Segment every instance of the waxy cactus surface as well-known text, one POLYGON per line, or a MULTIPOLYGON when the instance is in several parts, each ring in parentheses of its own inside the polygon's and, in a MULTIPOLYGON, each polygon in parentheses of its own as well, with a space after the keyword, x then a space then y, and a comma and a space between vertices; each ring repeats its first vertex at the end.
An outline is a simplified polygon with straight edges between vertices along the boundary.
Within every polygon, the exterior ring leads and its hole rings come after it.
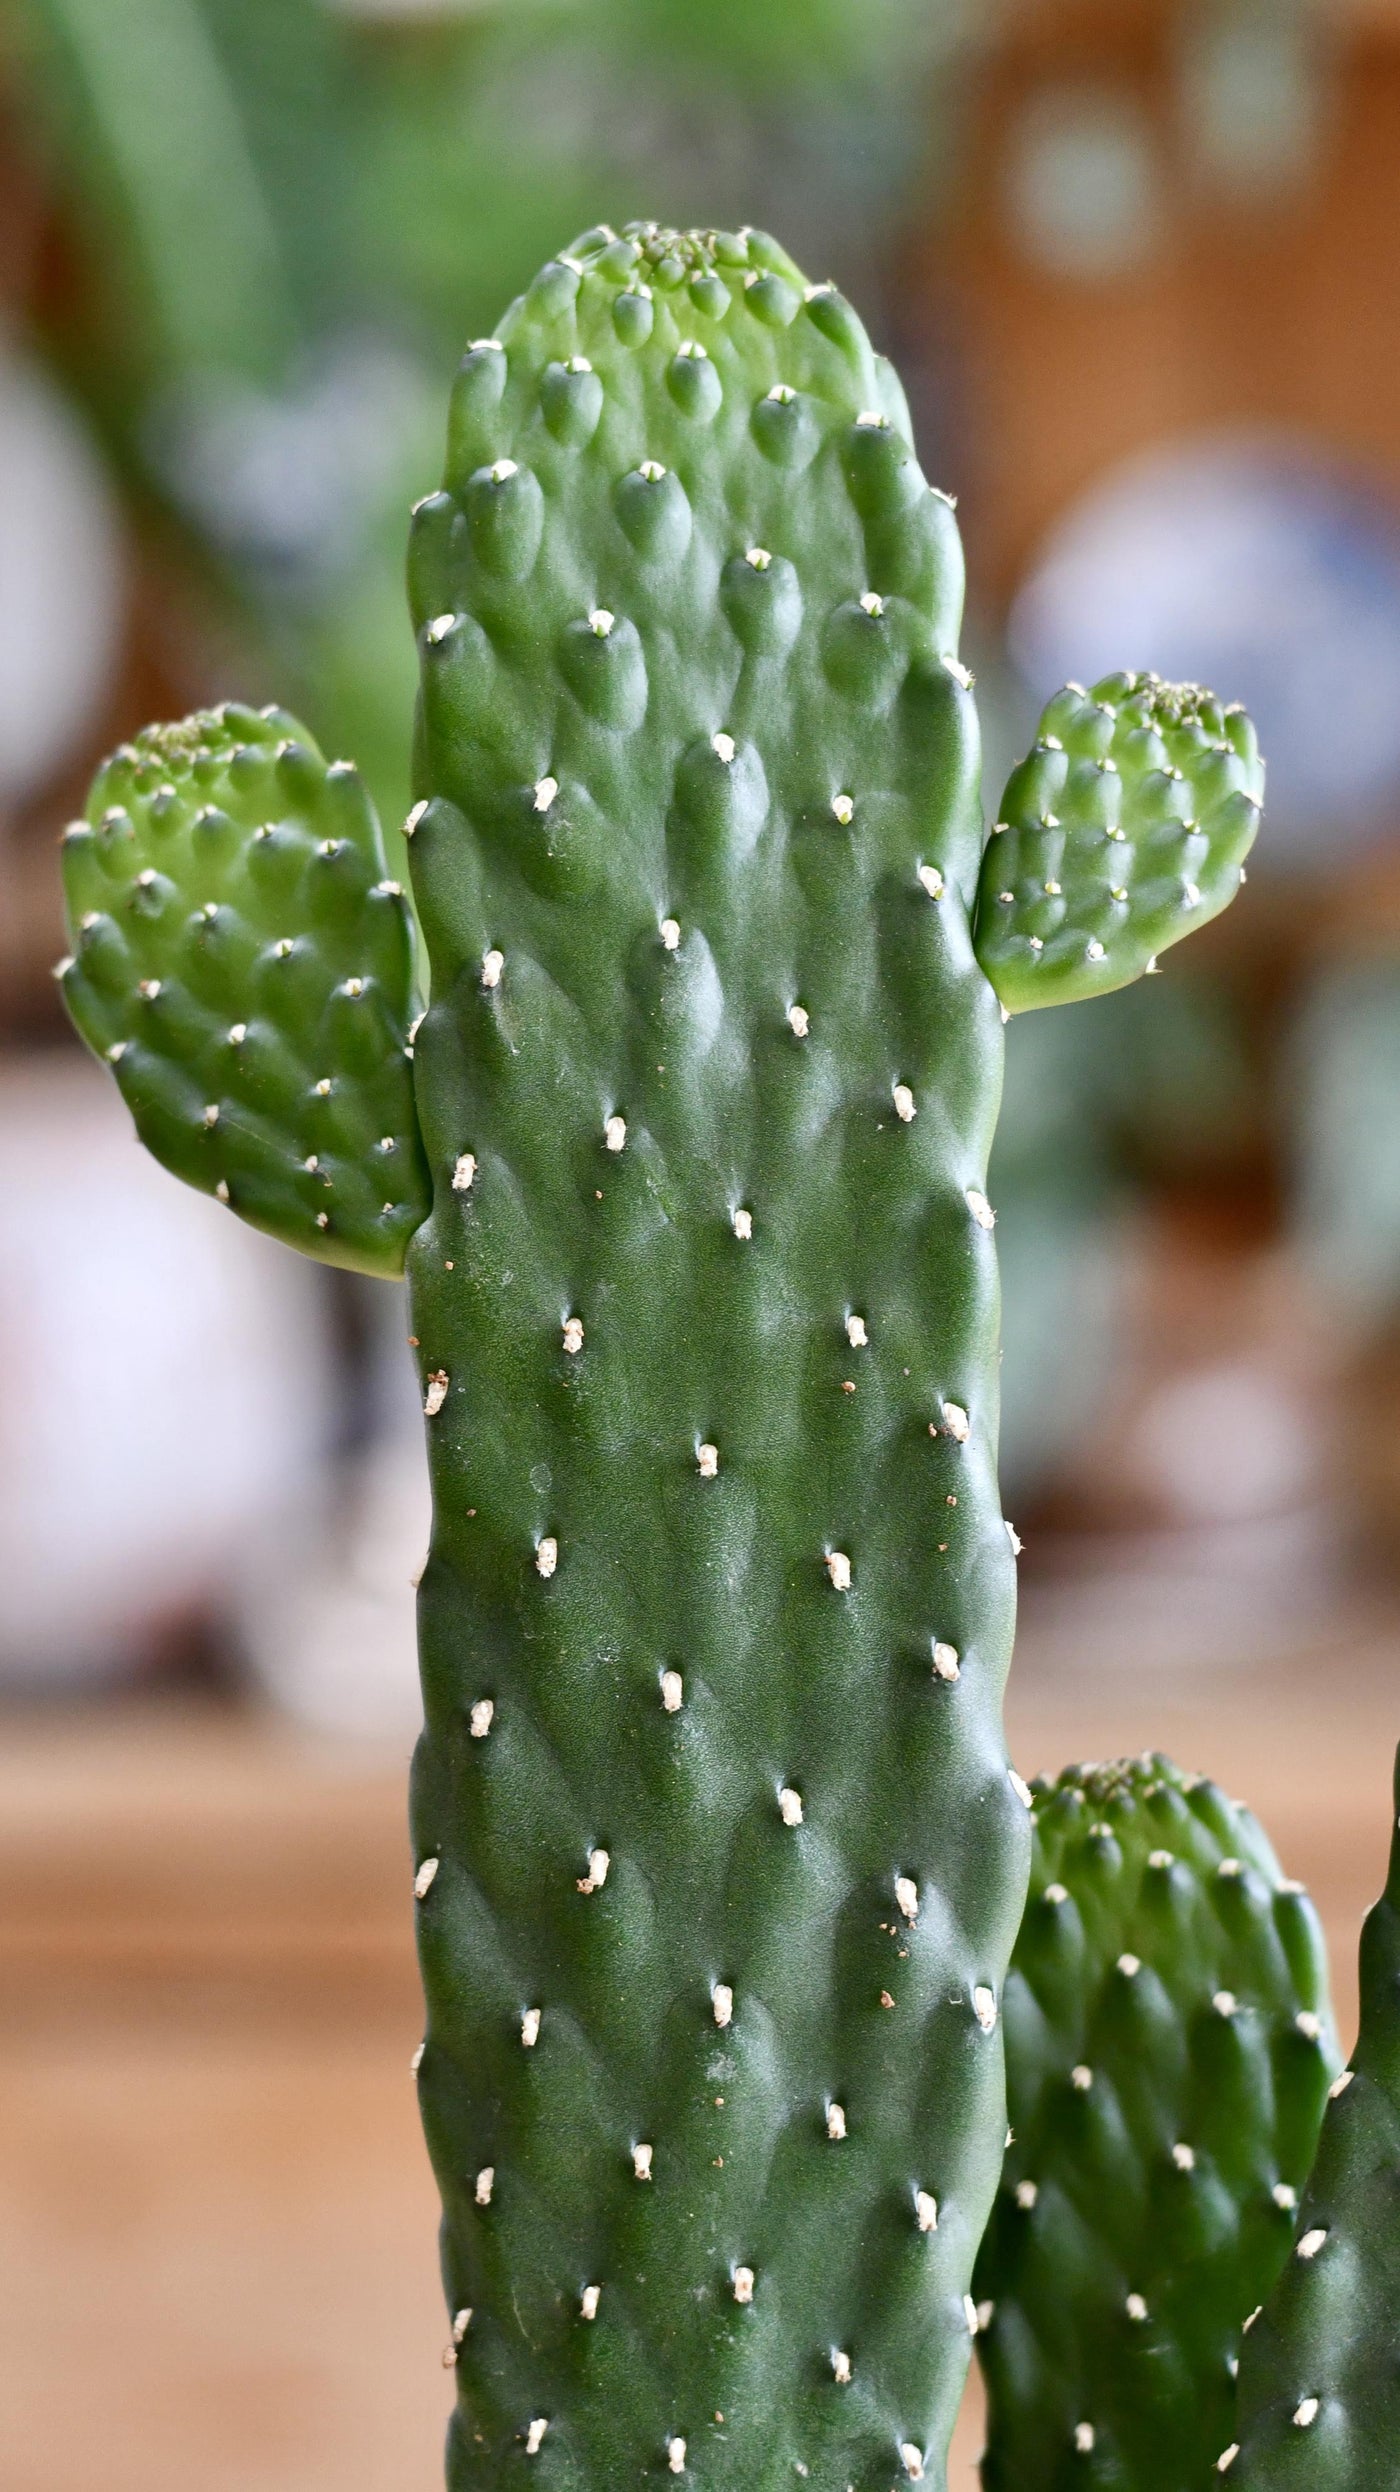
POLYGON ((111 1066, 145 1144, 167 1168, 286 1242, 327 1262, 384 1275, 401 1270, 406 1239, 423 1217, 428 1199, 406 1045, 413 1009, 413 934, 405 895, 388 877, 380 828, 360 775, 347 761, 328 765, 310 737, 286 712, 230 705, 143 733, 106 763, 94 782, 86 820, 70 824, 61 851, 73 955, 59 966, 66 999, 83 1037, 111 1066))
POLYGON ((452 395, 445 484, 415 509, 408 578, 423 673, 407 846, 433 987, 410 1063, 408 926, 357 786, 286 720, 231 709, 153 733, 110 763, 66 861, 77 943, 66 991, 165 1163, 313 1253, 408 1273, 436 1516, 419 1598, 425 1729, 413 1772, 414 1893, 429 2018, 415 2070, 443 2200, 453 2492, 492 2492, 527 2475, 558 2492, 610 2492, 670 2475, 727 2492, 887 2492, 894 2481, 939 2484, 977 2317, 968 2288, 1004 2151, 1002 1985, 1025 1894, 1031 1796, 1008 1767, 999 1711, 1012 1634, 1015 1542, 996 1489, 998 1283, 986 1167, 1000 1091, 1004 1007, 1123 980, 1156 938, 1155 842, 1197 838, 1178 812, 1178 730, 1199 739, 1210 906, 1252 826, 1247 729, 1199 695, 1124 680, 1121 739, 1108 686, 1083 720, 1071 696, 1008 799, 1011 918, 973 926, 984 845, 972 681, 957 654, 964 576, 952 505, 919 472, 899 385, 846 302, 758 233, 683 235, 647 226, 584 235, 464 358, 452 395), (1100 845, 1121 826, 1137 860, 1105 978, 1092 957, 1100 845), (1021 888, 1051 834, 1066 905, 1032 974, 1041 905, 1021 888))
POLYGON ((1350 2064, 1333 2083, 1315 2161, 1298 2216, 1295 2249, 1278 2286, 1247 2334, 1240 2367, 1238 2424, 1218 2461, 1220 2473, 1244 2492, 1392 2492, 1400 2477, 1400 1763, 1397 1756, 1387 1888, 1363 1924, 1360 1961, 1361 2031, 1350 2064))
POLYGON ((433 978, 414 1071, 436 1199, 408 1257, 437 1515, 420 1601, 426 1716, 412 1803, 418 1859, 438 1863, 418 1910, 429 2018, 419 2088, 446 2209, 442 2256, 460 2336, 449 2475, 460 2488, 504 2481, 534 2439, 542 2482, 611 2488, 673 2471, 710 2485, 844 2487, 938 2478, 970 2348, 965 2295, 1003 2144, 1000 1986, 1020 1912, 1030 1832, 999 1730, 1015 1571, 995 1480, 997 1281, 985 1168, 1001 1074, 1001 1020, 968 933, 982 835, 974 706, 956 652, 963 579, 951 507, 919 475, 897 386, 840 296, 812 289, 766 240, 595 234, 548 267, 458 377, 444 490, 418 509, 409 573, 424 670, 411 867, 433 978))
POLYGON ((1004 2000, 1012 2140, 975 2283, 984 2323, 977 2344, 989 2391, 986 2492, 1069 2492, 1073 2486, 1131 2485, 1134 2492, 1176 2492, 1203 2482, 1232 2432, 1235 2366, 1244 2322, 1270 2289, 1293 2247, 1298 2202, 1338 2059, 1320 1928, 1309 1898, 1283 1874, 1257 1821, 1205 1778, 1187 1778, 1157 1755, 1105 1767, 1077 1767, 1033 1788, 1035 1845, 1030 1892, 1004 2000))

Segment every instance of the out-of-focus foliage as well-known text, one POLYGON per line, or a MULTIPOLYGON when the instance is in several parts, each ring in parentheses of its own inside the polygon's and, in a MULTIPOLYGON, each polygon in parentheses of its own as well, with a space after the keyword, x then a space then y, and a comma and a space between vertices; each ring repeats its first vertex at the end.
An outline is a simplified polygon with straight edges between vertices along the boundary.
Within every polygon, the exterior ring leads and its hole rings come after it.
POLYGON ((133 491, 177 526, 206 572, 243 610, 245 637, 332 748, 351 745, 392 819, 404 794, 413 661, 400 598, 405 504, 436 480, 443 380, 467 336, 489 327, 545 254, 601 215, 775 224, 808 260, 880 296, 873 255, 883 223, 926 154, 944 82, 930 75, 961 39, 967 0, 646 0, 535 0, 409 15, 290 0, 12 0, 6 28, 32 128, 87 259, 82 282, 48 347, 95 416, 133 491))

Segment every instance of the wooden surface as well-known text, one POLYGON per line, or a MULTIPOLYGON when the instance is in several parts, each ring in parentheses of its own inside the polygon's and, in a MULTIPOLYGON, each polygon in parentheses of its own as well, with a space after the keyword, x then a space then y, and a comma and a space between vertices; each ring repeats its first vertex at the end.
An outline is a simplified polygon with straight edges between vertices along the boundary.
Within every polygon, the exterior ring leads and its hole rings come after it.
MULTIPOLYGON (((0 2472, 6 2492, 350 2492, 435 2492, 448 2387, 440 2362, 445 2330, 435 2271, 435 2199, 419 2139, 409 2060, 419 2029, 408 1898, 402 1758, 347 1753, 231 1712, 146 1706, 9 1725, 0 1770, 0 2472)), ((1289 1868, 1312 1885, 1330 1928, 1343 2018, 1353 2015, 1355 1928, 1382 1875, 1400 1694, 1389 1622, 1339 1623, 1334 1644, 1249 1673, 1181 1668, 1049 1669, 1036 1659, 1033 1625, 1018 1662, 1011 1735, 1023 1772, 1154 1743, 1211 1770, 1264 1815, 1289 1868)), ((979 2427, 969 2410, 955 2450, 953 2492, 970 2492, 979 2427)))

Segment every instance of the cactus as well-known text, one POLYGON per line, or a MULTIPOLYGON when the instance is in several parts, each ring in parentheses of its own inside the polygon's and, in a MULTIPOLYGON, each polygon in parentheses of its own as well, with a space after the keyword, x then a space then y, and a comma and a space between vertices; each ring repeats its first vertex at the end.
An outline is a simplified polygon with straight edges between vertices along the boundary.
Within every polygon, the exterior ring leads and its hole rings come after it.
MULTIPOLYGON (((436 1509, 419 1610, 425 1721, 411 1792, 419 1940, 428 2011, 417 2082, 444 2205, 442 2252, 457 2390, 447 2467, 458 2492, 512 2480, 522 2463, 572 2492, 673 2472, 705 2483, 885 2491, 893 2474, 937 2485, 971 2345, 968 2287, 1004 2144, 1001 1990, 1025 1889, 1030 1829, 999 1721, 1012 1629, 1015 1542, 996 1495, 997 1277, 986 1168, 1001 1073, 1002 969, 972 934, 982 835, 972 680, 957 657, 963 569, 951 503, 920 476, 900 387, 846 303, 757 233, 682 235, 641 227, 583 236, 466 355, 452 393, 445 486, 415 509, 408 576, 423 673, 408 854, 433 982, 411 1069, 433 1200, 406 1253, 436 1509)), ((1127 827, 1160 822, 1152 773, 1123 776, 1127 827)), ((1222 781, 1249 775, 1221 725, 1222 781)))
POLYGON ((1055 2492, 1070 2485, 1131 2484, 1136 2492, 1175 2492, 1204 2480, 1231 2432, 1240 2330, 1285 2263, 1337 2055, 1320 1927, 1307 1896, 1282 1874, 1259 1824, 1206 1779, 1187 1780, 1164 1756, 1075 1769, 1034 1787, 1034 1855, 1029 1899, 1004 1997, 1011 2143, 974 2287, 983 2321, 977 2345, 989 2392, 986 2492, 1055 2492))
POLYGON ((1045 708, 1034 752, 1013 772, 982 861, 975 919, 977 954, 1005 1004, 1016 1011, 1110 992, 1156 966, 1156 955, 1218 914, 1238 890, 1263 803, 1263 772, 1252 724, 1239 705, 1226 708, 1198 687, 1166 685, 1154 677, 1118 673, 1091 688, 1069 685, 1045 708))
POLYGON ((285 712, 232 705, 143 733, 111 757, 94 781, 86 819, 68 826, 61 855, 74 953, 58 966, 67 1004, 84 1038, 112 1067, 144 1143, 162 1164, 262 1228, 322 1260, 376 1274, 401 1271, 405 1244, 428 1206, 406 1043, 413 1012, 413 937, 405 896, 388 876, 379 824, 358 772, 348 763, 327 764, 307 732, 285 712))
POLYGON ((1239 2423, 1216 2460, 1219 2473, 1249 2492, 1392 2492, 1400 2465, 1400 2004, 1400 1759, 1397 1754, 1387 1887, 1363 1925, 1360 1962, 1361 2018, 1356 2052, 1331 2087, 1315 2162, 1299 2213, 1295 2251, 1280 2282, 1247 2332, 1239 2374, 1239 2423))

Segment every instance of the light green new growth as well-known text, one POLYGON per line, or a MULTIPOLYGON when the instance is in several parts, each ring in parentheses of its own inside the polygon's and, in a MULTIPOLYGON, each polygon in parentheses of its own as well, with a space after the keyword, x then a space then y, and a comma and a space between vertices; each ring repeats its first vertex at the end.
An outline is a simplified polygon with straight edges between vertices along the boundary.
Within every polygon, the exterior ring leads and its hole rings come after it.
POLYGON ((229 704, 144 733, 114 754, 95 778, 86 819, 69 825, 62 851, 72 954, 59 968, 69 1010, 88 1043, 111 1066, 145 1144, 167 1168, 263 1229, 322 1261, 387 1276, 402 1270, 405 1242, 427 1212, 427 1184, 412 1093, 413 935, 406 898, 387 872, 380 827, 360 776, 350 762, 327 764, 312 739, 288 713, 229 704))
POLYGON ((1225 707, 1200 687, 1166 685, 1153 675, 1116 674, 1091 688, 1066 687, 1045 708, 1035 748, 1012 775, 982 861, 974 923, 977 957, 1010 1011, 1091 997, 1126 985, 1154 966, 1158 954, 1217 915, 1235 894, 1258 826, 1265 777, 1252 724, 1239 705, 1225 707))

